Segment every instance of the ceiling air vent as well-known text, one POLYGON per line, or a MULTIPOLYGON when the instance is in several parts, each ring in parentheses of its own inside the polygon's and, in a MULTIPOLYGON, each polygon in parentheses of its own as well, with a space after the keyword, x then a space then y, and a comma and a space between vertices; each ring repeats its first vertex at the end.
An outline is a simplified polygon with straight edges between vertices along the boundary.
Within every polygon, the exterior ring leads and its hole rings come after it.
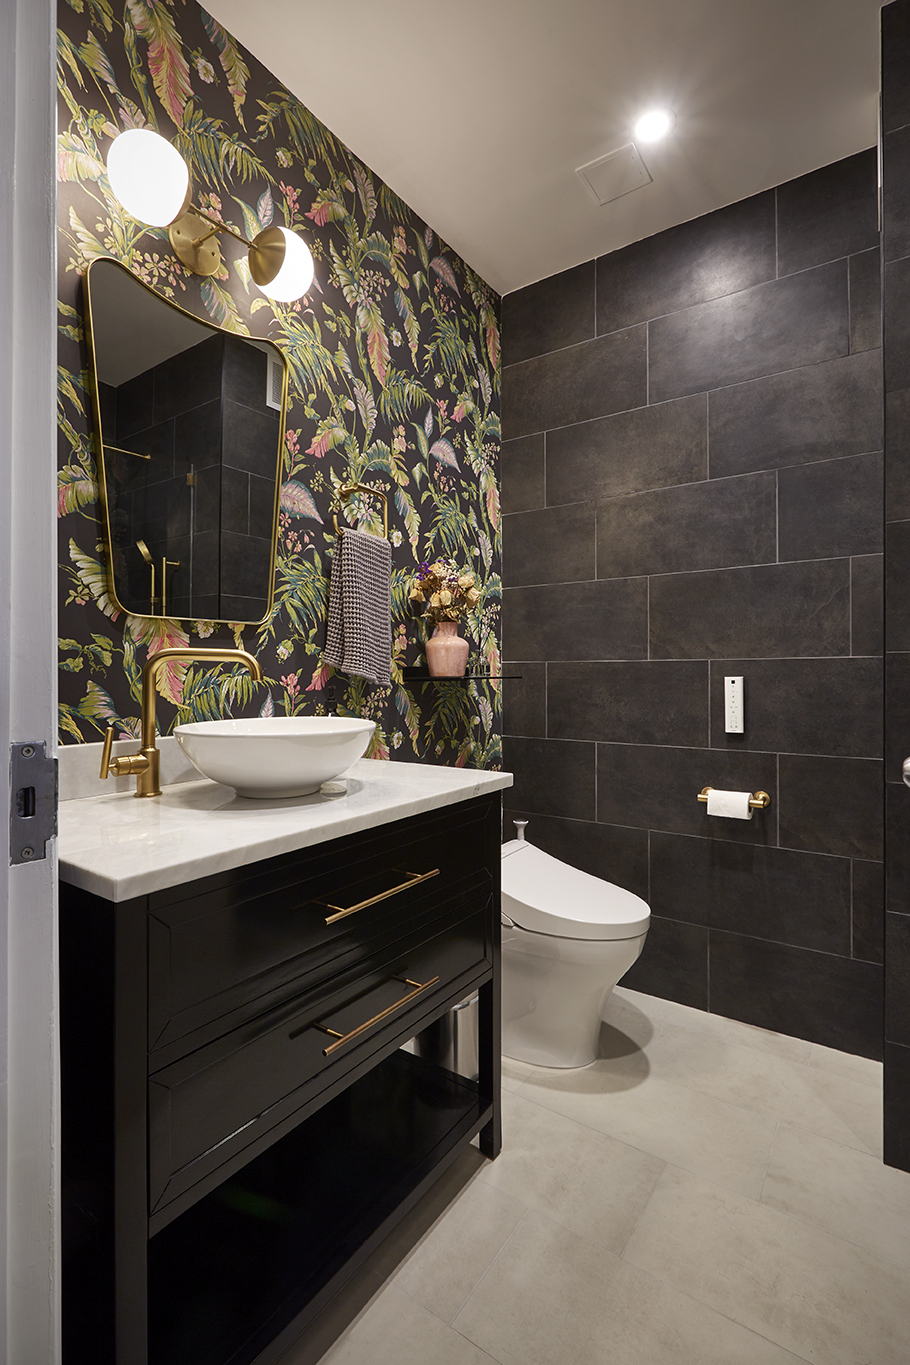
POLYGON ((576 173, 598 204, 604 205, 648 184, 652 179, 634 144, 631 143, 577 169, 576 173))

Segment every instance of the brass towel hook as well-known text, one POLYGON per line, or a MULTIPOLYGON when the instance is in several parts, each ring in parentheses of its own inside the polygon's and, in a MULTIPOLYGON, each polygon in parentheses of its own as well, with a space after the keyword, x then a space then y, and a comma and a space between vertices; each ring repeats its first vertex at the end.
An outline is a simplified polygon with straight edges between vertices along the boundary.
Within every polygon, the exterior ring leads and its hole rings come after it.
MULTIPOLYGON (((751 794, 749 801, 750 808, 755 809, 765 809, 769 807, 771 802, 771 798, 767 792, 760 790, 751 794)), ((708 799, 708 793, 714 789, 707 785, 698 796, 696 800, 706 804, 708 799)))
MULTIPOLYGON (((383 537, 388 540, 388 497, 382 490, 372 488, 359 482, 346 485, 340 485, 337 490, 340 500, 345 504, 356 491, 381 498, 383 506, 383 537)), ((333 522, 336 535, 340 535, 341 531, 337 518, 337 510, 333 514, 333 522)))

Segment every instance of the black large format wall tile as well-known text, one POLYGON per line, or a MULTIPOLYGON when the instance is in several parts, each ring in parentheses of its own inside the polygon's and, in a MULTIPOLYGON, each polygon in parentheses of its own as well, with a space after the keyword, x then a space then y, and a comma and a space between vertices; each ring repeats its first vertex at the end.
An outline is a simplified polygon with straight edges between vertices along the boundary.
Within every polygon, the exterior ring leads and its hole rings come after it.
POLYGON ((785 275, 878 246, 878 215, 877 211, 878 161, 876 150, 872 148, 781 185, 777 191, 778 233, 778 272, 785 275))
POLYGON ((774 848, 659 833, 651 833, 651 910, 657 915, 806 948, 849 956, 851 940, 851 869, 849 860, 774 848))
POLYGON ((642 659, 647 657, 648 579, 634 578, 559 585, 505 589, 503 600, 504 625, 503 630, 504 649, 508 657, 534 660, 585 659, 642 659))
POLYGON ((884 1051, 884 1145, 883 1156, 885 1163, 910 1172, 910 1048, 886 1040, 884 1051))
POLYGON ((885 1034, 890 1042, 910 1046, 910 915, 887 913, 885 925, 885 953, 888 966, 888 980, 885 1001, 885 1034))
MULTIPOLYGON (((883 132, 887 133, 910 123, 910 11, 905 0, 885 5, 881 10, 882 31, 881 112, 883 132)), ((908 1124, 908 1139, 910 1139, 910 1124, 908 1124)))
POLYGON ((883 500, 883 456, 877 453, 781 469, 778 476, 779 496, 779 540, 778 557, 782 561, 880 553, 883 548, 882 504, 883 500))
POLYGON ((595 506, 593 502, 577 502, 561 506, 511 514, 503 518, 503 572, 511 586, 517 587, 536 584, 576 582, 595 578, 595 506))
POLYGON ((831 954, 709 930, 711 1011, 870 1058, 882 1057, 882 969, 875 965, 831 954))
POLYGON ((637 744, 668 744, 704 746, 707 742, 707 662, 673 662, 647 661, 643 662, 552 662, 548 665, 547 734, 554 737, 637 744))
MULTIPOLYGON (((887 782, 885 788, 886 897, 886 910, 910 915, 910 841, 907 837, 907 831, 910 827, 910 789, 901 782, 895 783, 887 782)), ((887 719, 890 726, 891 718, 888 712, 887 719)))
POLYGON ((910 653, 889 652, 885 657, 885 702, 888 719, 888 727, 885 739, 885 781, 897 783, 902 782, 902 767, 904 760, 910 756, 910 653))
POLYGON ((881 344, 881 248, 877 247, 852 257, 849 262, 850 310, 850 347, 851 353, 880 348, 881 344))
POLYGON ((507 681, 503 688, 503 733, 507 735, 542 738, 546 736, 546 662, 504 662, 502 673, 519 675, 507 681))
POLYGON ((706 395, 697 395, 668 403, 649 406, 549 432, 547 436, 547 501, 549 505, 576 502, 582 497, 596 499, 653 488, 690 483, 707 477, 706 395))
POLYGON ((885 304, 883 327, 885 388, 889 394, 910 387, 910 257, 884 264, 883 285, 885 304))
POLYGON ((651 656, 658 658, 788 657, 845 655, 849 653, 849 561, 838 559, 662 576, 650 581, 650 622, 651 656))
POLYGON ((882 762, 877 760, 780 754, 780 843, 788 847, 863 859, 882 859, 883 795, 882 762))
POLYGON ((600 334, 648 320, 775 278, 775 208, 773 190, 732 205, 601 257, 597 260, 597 329, 600 334))
POLYGON ((777 787, 777 756, 758 753, 734 754, 712 750, 599 743, 597 747, 597 820, 608 823, 737 842, 776 845, 776 810, 756 811, 751 820, 711 817, 697 797, 705 786, 738 791, 766 790, 774 798, 777 787))
POLYGON ((886 457, 885 464, 885 513, 887 521, 905 520, 910 519, 910 386, 899 391, 886 393, 885 402, 886 457))
MULTIPOLYGON (((505 654, 525 676, 505 704, 504 766, 519 775, 509 812, 531 818, 530 839, 565 861, 650 898, 654 916, 644 954, 623 980, 631 987, 871 1056, 880 1051, 883 937, 881 673, 883 648, 881 254, 877 231, 876 153, 869 151, 535 285, 505 303, 504 512, 505 562, 503 617, 505 654), (711 818, 696 798, 704 786, 770 792, 771 807, 744 821, 711 818), (745 678, 745 734, 725 735, 722 681, 731 674, 745 678), (590 579, 589 513, 577 504, 596 505, 595 563, 590 579), (593 267, 596 342, 587 337, 593 267)), ((887 459, 889 516, 910 526, 910 312, 910 262, 891 260, 885 284, 893 362, 887 440, 904 460, 887 459)), ((888 754, 890 838, 900 837, 887 888, 890 909, 910 915, 910 790, 893 780, 910 745, 910 725, 903 722, 888 754)), ((910 656, 910 531, 891 527, 892 637, 910 656)), ((909 195, 895 189, 890 202, 895 221, 909 195)))
POLYGON ((543 433, 538 433, 503 443, 501 449, 501 504, 504 513, 521 512, 545 506, 545 437, 543 433))
POLYGON ((532 844, 569 865, 630 891, 648 901, 648 835, 647 831, 537 814, 508 807, 503 814, 503 837, 507 840, 515 837, 514 819, 528 820, 526 837, 532 844))
POLYGON ((770 752, 880 758, 882 746, 882 666, 880 658, 780 659, 727 659, 711 662, 711 745, 731 750, 754 749, 770 752), (725 730, 724 685, 726 676, 743 677, 744 733, 728 735, 725 730))
POLYGON ((656 402, 820 362, 849 352, 849 318, 846 261, 838 261, 777 280, 664 317, 649 324, 649 396, 656 402))
POLYGON ((852 864, 852 956, 857 959, 879 963, 883 961, 884 898, 884 867, 882 863, 854 860, 852 864))
POLYGON ((886 551, 885 566, 887 599, 886 646, 889 651, 910 652, 910 521, 889 522, 886 527, 886 551))
POLYGON ((642 406, 647 402, 647 349, 646 328, 641 325, 504 368, 502 377, 503 436, 509 439, 642 406))
POLYGON ((882 446, 882 387, 880 354, 876 352, 841 358, 710 393, 709 427, 712 477, 717 477, 880 450, 882 446))
POLYGON ((504 367, 544 353, 556 351, 594 337, 595 262, 590 261, 504 297, 502 308, 502 358, 504 367))
POLYGON ((773 472, 732 479, 719 479, 603 500, 597 504, 597 577, 602 578, 668 573, 765 563, 776 558, 777 512, 775 478, 773 472))
POLYGON ((576 743, 528 738, 507 737, 503 740, 504 770, 513 772, 514 784, 509 797, 515 807, 536 813, 590 821, 595 818, 595 794, 596 746, 592 743, 576 743))
POLYGON ((883 202, 883 256, 885 261, 894 261, 910 255, 910 168, 910 127, 904 127, 886 134, 883 141, 883 160, 885 171, 882 188, 883 202))
POLYGON ((708 929, 652 916, 642 955, 622 979, 622 986, 703 1010, 708 1008, 708 959, 707 955, 708 929))
POLYGON ((883 556, 879 554, 851 559, 852 629, 852 654, 857 655, 881 655, 884 647, 883 585, 883 556))

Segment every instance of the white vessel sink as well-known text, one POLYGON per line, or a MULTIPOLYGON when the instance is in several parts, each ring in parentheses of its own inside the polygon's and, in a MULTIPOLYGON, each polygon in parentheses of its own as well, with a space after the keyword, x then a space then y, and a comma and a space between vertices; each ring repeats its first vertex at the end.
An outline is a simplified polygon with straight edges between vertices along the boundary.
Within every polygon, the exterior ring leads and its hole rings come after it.
POLYGON ((321 784, 343 773, 365 753, 376 723, 356 718, 330 717, 276 717, 189 723, 176 726, 174 733, 186 756, 204 776, 235 789, 240 796, 259 799, 307 795, 318 791, 321 784))

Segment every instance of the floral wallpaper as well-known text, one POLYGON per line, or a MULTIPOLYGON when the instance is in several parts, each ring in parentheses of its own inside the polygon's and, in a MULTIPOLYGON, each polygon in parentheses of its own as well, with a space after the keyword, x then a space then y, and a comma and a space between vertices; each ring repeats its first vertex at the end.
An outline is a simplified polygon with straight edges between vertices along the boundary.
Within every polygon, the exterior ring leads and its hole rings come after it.
MULTIPOLYGON (((501 758, 499 680, 424 685, 404 677, 405 667, 422 664, 427 627, 408 602, 418 564, 444 556, 476 574, 481 593, 463 626, 478 671, 500 673, 499 298, 453 251, 194 0, 61 0, 59 10, 59 457, 61 738, 64 743, 97 740, 112 721, 119 735, 138 735, 141 665, 156 650, 171 644, 237 644, 258 656, 266 681, 257 685, 237 669, 174 665, 163 673, 158 725, 165 734, 178 722, 227 715, 325 713, 327 684, 334 686, 338 710, 377 721, 371 756, 497 768, 501 758), (81 281, 91 260, 114 256, 164 295, 208 322, 278 343, 288 360, 290 379, 274 607, 264 625, 227 627, 118 614, 108 598, 101 543, 81 281), (316 279, 307 297, 289 306, 266 299, 250 281, 244 246, 221 234, 222 270, 209 280, 187 273, 170 251, 166 229, 149 229, 126 216, 110 190, 104 165, 110 141, 123 129, 147 125, 172 140, 189 163, 197 203, 247 237, 274 222, 302 232, 315 258, 316 279), (336 486, 355 480, 388 492, 393 562, 393 684, 390 690, 338 675, 322 664, 336 486)), ((363 496, 339 520, 381 531, 380 501, 363 496)))

